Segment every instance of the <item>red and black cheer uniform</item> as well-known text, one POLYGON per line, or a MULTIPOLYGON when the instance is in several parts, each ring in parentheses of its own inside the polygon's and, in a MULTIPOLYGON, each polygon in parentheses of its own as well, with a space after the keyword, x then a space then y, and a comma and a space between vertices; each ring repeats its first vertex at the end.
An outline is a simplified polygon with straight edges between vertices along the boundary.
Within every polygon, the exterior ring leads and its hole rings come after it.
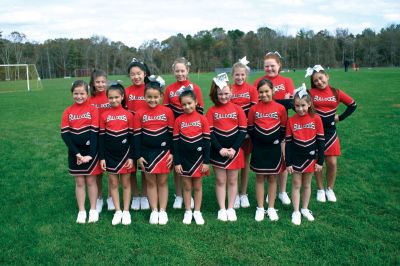
POLYGON ((201 89, 196 84, 192 83, 188 80, 184 80, 186 81, 180 82, 178 81, 168 86, 167 87, 165 91, 164 96, 163 105, 170 107, 173 112, 176 119, 179 115, 183 114, 183 110, 179 99, 179 95, 182 93, 183 89, 187 87, 191 87, 195 94, 197 99, 198 105, 197 103, 196 110, 201 114, 203 114, 204 110, 204 103, 203 101, 201 89))
POLYGON ((125 98, 127 110, 134 114, 139 110, 148 106, 148 105, 145 100, 144 93, 145 84, 140 84, 142 85, 132 85, 126 88, 125 89, 125 98))
POLYGON ((340 90, 336 89, 337 97, 329 86, 329 85, 324 89, 312 88, 310 91, 311 99, 318 114, 321 116, 324 128, 325 138, 325 156, 340 156, 340 145, 338 135, 337 135, 335 122, 334 120, 337 108, 340 102, 344 103, 347 107, 345 111, 339 116, 339 121, 343 120, 354 112, 356 108, 356 102, 347 94, 340 90))
POLYGON ((284 161, 280 144, 283 140, 285 136, 287 117, 286 109, 280 104, 279 104, 274 101, 267 102, 269 103, 259 102, 250 108, 248 119, 248 131, 253 143, 252 154, 250 164, 250 168, 257 174, 267 175, 278 174, 284 170, 284 161))
POLYGON ((100 115, 106 110, 110 109, 111 107, 108 98, 106 94, 106 91, 102 91, 100 92, 96 92, 95 95, 91 96, 89 99, 89 103, 94 106, 99 110, 99 115, 100 115))
POLYGON ((247 132, 247 119, 243 110, 235 104, 229 102, 219 106, 212 106, 207 112, 206 116, 210 127, 211 139, 210 162, 216 167, 227 169, 240 169, 244 167, 244 156, 243 151, 240 147, 244 139, 247 132), (236 152, 234 158, 230 159, 227 157, 222 157, 219 152, 223 148, 233 148, 236 152))
POLYGON ((302 173, 315 172, 315 163, 322 165, 324 160, 324 131, 321 118, 316 114, 312 117, 307 112, 304 116, 300 116, 297 114, 288 119, 286 130, 286 139, 285 158, 287 167, 292 166, 294 171, 302 173))
POLYGON ((98 149, 97 151, 99 124, 98 110, 87 101, 82 104, 75 103, 64 111, 61 124, 61 136, 68 148, 69 173, 74 176, 87 175, 96 175, 102 173, 99 162, 98 149), (78 153, 84 156, 90 155, 93 158, 87 163, 78 165, 76 156, 78 153))
POLYGON ((134 146, 133 131, 133 116, 130 112, 126 110, 120 106, 107 110, 100 116, 99 152, 100 159, 106 161, 106 168, 109 173, 116 174, 123 174, 135 172, 135 166, 127 170, 126 163, 128 159, 133 159, 134 146))
POLYGON ((275 77, 270 77, 266 75, 264 76, 259 78, 255 80, 254 85, 257 88, 258 83, 263 79, 267 79, 271 81, 273 85, 274 95, 273 94, 273 99, 277 102, 285 106, 286 109, 292 109, 293 107, 293 100, 291 99, 285 99, 285 96, 288 92, 292 98, 293 97, 294 91, 294 86, 293 82, 291 78, 280 76, 282 75, 278 75, 275 77))
MULTIPOLYGON (((231 102, 241 107, 244 111, 247 117, 250 107, 254 105, 258 102, 258 93, 256 88, 246 82, 245 81, 242 85, 238 85, 236 84, 232 85, 232 91, 231 102)), ((250 138, 246 138, 243 142, 241 147, 246 154, 250 154, 252 147, 251 143, 250 138)))
POLYGON ((144 165, 146 173, 157 174, 164 174, 169 173, 170 170, 167 165, 167 158, 169 157, 172 146, 172 132, 174 124, 174 117, 172 111, 168 108, 162 105, 158 105, 154 108, 152 108, 147 105, 147 106, 137 112, 134 119, 135 151, 135 158, 136 160, 142 157, 148 162, 144 165))
POLYGON ((198 178, 210 173, 202 173, 202 164, 209 164, 210 156, 210 128, 207 119, 202 115, 196 112, 192 112, 191 114, 184 113, 178 117, 175 121, 173 134, 174 154, 174 164, 183 166, 182 176, 198 178))

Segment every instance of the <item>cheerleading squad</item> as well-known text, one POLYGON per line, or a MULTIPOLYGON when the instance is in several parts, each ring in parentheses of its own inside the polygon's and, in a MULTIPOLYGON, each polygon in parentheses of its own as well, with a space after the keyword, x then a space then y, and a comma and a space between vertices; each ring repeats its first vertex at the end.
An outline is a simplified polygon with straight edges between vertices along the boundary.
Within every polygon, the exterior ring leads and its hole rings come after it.
POLYGON ((119 82, 108 82, 106 72, 94 69, 89 84, 79 79, 73 83, 71 90, 74 103, 63 112, 61 127, 61 136, 68 148, 69 173, 75 177, 78 208, 77 223, 96 223, 103 208, 102 175, 105 170, 109 180, 107 203, 108 210, 115 210, 111 225, 132 223, 129 210, 151 209, 149 224, 167 225, 168 177, 171 170, 174 174, 175 196, 173 208, 180 209, 184 206, 183 224, 190 224, 194 218, 196 224, 201 225, 205 223, 201 212, 202 196, 202 178, 209 175, 212 165, 216 181, 216 196, 219 207, 217 219, 221 221, 237 221, 236 209, 250 207, 247 191, 250 168, 256 175, 256 206, 255 220, 261 222, 267 215, 272 222, 280 219, 274 206, 277 196, 284 205, 293 204, 292 224, 300 225, 302 216, 309 221, 315 220, 308 206, 311 193, 311 180, 314 172, 317 180, 317 202, 336 201, 334 190, 337 168, 337 158, 340 154, 340 146, 335 125, 354 112, 356 105, 355 101, 343 91, 329 86, 329 74, 319 65, 307 69, 306 77, 311 76, 311 89, 307 90, 304 84, 295 90, 292 80, 280 75, 282 66, 279 52, 265 54, 264 67, 266 75, 256 80, 253 86, 246 82, 249 72, 248 62, 245 57, 232 66, 233 85, 229 84, 228 76, 225 72, 213 78, 209 95, 214 104, 203 116, 204 104, 200 88, 188 79, 190 64, 185 58, 177 58, 172 66, 176 81, 164 89, 165 83, 161 77, 152 76, 146 64, 134 58, 127 69, 133 85, 126 88, 119 82), (291 201, 286 191, 288 173, 292 175, 291 201), (335 113, 340 102, 348 106, 340 116, 335 113), (90 203, 89 218, 85 209, 86 186, 90 203), (141 172, 142 186, 138 187, 136 172, 141 172), (324 159, 326 167, 326 188, 324 182, 323 169, 324 159), (288 109, 293 109, 296 113, 288 119, 288 109), (119 194, 119 183, 122 187, 122 203, 119 194), (265 181, 268 185, 267 197, 264 190, 265 181), (302 193, 300 209, 300 192, 302 187, 302 193))

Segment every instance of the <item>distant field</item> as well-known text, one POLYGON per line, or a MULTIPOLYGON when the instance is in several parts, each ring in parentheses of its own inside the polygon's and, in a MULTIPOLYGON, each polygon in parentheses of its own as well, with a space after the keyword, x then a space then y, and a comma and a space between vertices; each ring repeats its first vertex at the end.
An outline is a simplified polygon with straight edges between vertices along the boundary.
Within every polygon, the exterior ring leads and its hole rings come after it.
MULTIPOLYGON (((315 199, 315 180, 310 207, 317 219, 312 223, 303 220, 302 225, 297 228, 291 224, 292 207, 284 207, 277 201, 276 206, 280 219, 274 224, 267 219, 260 223, 255 222, 254 217, 256 207, 254 177, 251 172, 249 187, 250 208, 237 210, 238 221, 234 223, 223 223, 216 220, 218 208, 215 195, 215 183, 213 175, 204 179, 202 212, 207 223, 201 227, 194 225, 186 226, 182 224, 184 210, 172 210, 174 189, 171 177, 168 208, 169 222, 166 226, 153 226, 148 223, 150 211, 132 211, 132 226, 111 226, 112 212, 103 211, 97 224, 76 225, 75 221, 77 212, 74 190, 74 179, 67 173, 67 150, 60 136, 60 121, 63 110, 72 103, 70 88, 73 79, 42 80, 44 89, 27 92, 21 84, 5 93, 4 82, 0 84, 0 121, 0 185, 1 189, 0 244, 0 265, 18 264, 98 264, 119 265, 127 263, 137 265, 183 264, 188 265, 229 265, 233 264, 262 265, 339 265, 400 265, 400 173, 398 165, 400 158, 399 130, 400 126, 400 69, 390 68, 378 68, 345 73, 342 69, 330 70, 331 85, 342 89, 357 101, 358 108, 352 116, 337 125, 342 147, 342 155, 338 161, 338 176, 335 189, 338 203, 317 203, 315 199)), ((202 88, 207 110, 210 106, 208 92, 213 73, 203 73, 199 75, 192 73, 190 79, 202 88)), ((292 78, 297 88, 303 81, 309 87, 309 79, 304 79, 304 70, 282 74, 292 78)), ((109 78, 123 80, 126 87, 130 84, 128 76, 117 76, 109 78)), ((169 85, 173 81, 173 75, 163 75, 169 85)), ((251 83, 263 73, 250 76, 251 83)), ((107 193, 107 181, 105 177, 103 192, 107 193)))

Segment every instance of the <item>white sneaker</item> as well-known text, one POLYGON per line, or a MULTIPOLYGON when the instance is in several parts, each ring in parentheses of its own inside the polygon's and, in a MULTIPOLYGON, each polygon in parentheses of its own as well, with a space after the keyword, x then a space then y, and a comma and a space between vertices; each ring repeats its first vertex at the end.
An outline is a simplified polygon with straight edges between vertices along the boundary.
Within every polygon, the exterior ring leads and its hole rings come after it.
POLYGON ((175 200, 173 204, 173 209, 182 209, 183 199, 181 196, 175 196, 175 200))
POLYGON ((237 221, 237 218, 235 210, 232 208, 229 209, 228 208, 226 212, 228 221, 237 221))
POLYGON ((116 211, 113 217, 112 221, 112 225, 116 225, 121 223, 122 219, 122 211, 116 211))
POLYGON ((164 211, 160 211, 159 214, 159 224, 162 225, 166 225, 168 221, 168 216, 166 212, 164 211))
POLYGON ((322 188, 322 190, 317 190, 317 197, 316 197, 318 202, 326 202, 326 197, 325 192, 322 188))
POLYGON ((277 214, 277 210, 273 208, 268 208, 267 211, 267 215, 268 215, 270 220, 273 221, 277 221, 279 218, 277 214))
POLYGON ((97 210, 90 210, 89 212, 89 216, 88 223, 94 223, 98 221, 99 219, 99 214, 97 210))
POLYGON ((292 215, 292 223, 296 225, 300 225, 301 223, 301 214, 298 210, 297 212, 293 212, 292 215))
POLYGON ((278 194, 278 198, 281 200, 282 204, 287 205, 291 204, 291 201, 287 193, 285 192, 280 193, 278 194))
POLYGON ((150 209, 149 202, 148 203, 148 198, 146 197, 141 197, 140 204, 140 209, 142 210, 146 210, 150 209))
POLYGON ((132 198, 131 209, 135 210, 139 210, 140 208, 141 198, 139 197, 134 197, 132 198))
POLYGON ((185 210, 183 222, 185 224, 191 224, 192 219, 193 215, 191 209, 190 211, 187 210, 186 212, 185 210))
POLYGON ((131 223, 131 216, 129 211, 123 211, 122 214, 122 224, 125 225, 130 225, 131 223))
MULTIPOLYGON (((96 209, 98 213, 101 213, 102 211, 103 205, 103 201, 102 197, 100 200, 99 197, 96 201, 96 209)), ((90 215, 89 216, 90 218, 90 215)))
POLYGON ((225 222, 229 219, 227 217, 227 213, 226 209, 220 209, 218 212, 218 217, 217 219, 221 221, 225 222))
POLYGON ((113 202, 112 197, 108 197, 107 200, 107 207, 108 211, 112 211, 115 210, 115 206, 113 202))
POLYGON ((158 224, 159 222, 159 214, 157 210, 153 210, 150 215, 149 223, 152 224, 158 224))
POLYGON ((240 199, 239 195, 236 195, 234 203, 234 209, 239 209, 240 207, 240 199))
POLYGON ((256 210, 255 216, 255 220, 258 222, 263 221, 265 216, 265 212, 264 208, 261 208, 257 207, 256 210))
POLYGON ((192 196, 191 199, 191 209, 194 209, 194 200, 192 196))
POLYGON ((78 214, 76 221, 76 223, 83 224, 87 221, 86 220, 87 216, 86 211, 79 211, 78 214))
POLYGON ((307 218, 308 221, 314 221, 314 218, 311 211, 308 209, 303 209, 302 207, 301 212, 301 214, 306 218, 307 218))
POLYGON ((325 192, 327 200, 331 202, 336 202, 336 197, 334 191, 332 189, 328 188, 325 192))
POLYGON ((246 194, 242 194, 244 195, 240 195, 240 204, 242 208, 246 208, 250 207, 250 202, 249 204, 248 195, 246 194))
POLYGON ((194 211, 193 213, 193 217, 197 225, 204 225, 205 222, 202 216, 202 213, 199 211, 194 211))
POLYGON ((266 203, 268 203, 268 194, 266 197, 266 201, 265 199, 266 203))

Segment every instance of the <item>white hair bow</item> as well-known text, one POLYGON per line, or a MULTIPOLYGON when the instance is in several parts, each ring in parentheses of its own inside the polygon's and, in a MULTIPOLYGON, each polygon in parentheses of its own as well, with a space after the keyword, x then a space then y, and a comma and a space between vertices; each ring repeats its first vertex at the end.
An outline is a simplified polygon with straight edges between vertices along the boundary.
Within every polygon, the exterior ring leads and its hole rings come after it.
POLYGON ((247 66, 247 65, 249 62, 246 57, 246 56, 242 58, 237 61, 243 64, 243 65, 247 66))
POLYGON ((318 72, 325 69, 320 65, 316 65, 312 68, 307 68, 305 78, 310 76, 315 72, 313 71, 318 72))
POLYGON ((228 86, 227 82, 229 82, 228 75, 226 73, 222 73, 218 75, 216 76, 218 77, 213 78, 213 80, 218 87, 222 90, 224 87, 228 86))
POLYGON ((134 57, 131 61, 131 63, 136 62, 141 63, 139 64, 144 64, 144 62, 139 60, 135 58, 134 57))
POLYGON ((282 57, 279 52, 275 51, 276 52, 269 52, 265 54, 268 55, 272 54, 276 55, 280 58, 282 58, 282 57))
POLYGON ((165 85, 165 80, 160 76, 151 75, 150 77, 149 75, 149 80, 153 82, 158 82, 160 85, 160 87, 164 87, 165 85))
POLYGON ((302 86, 298 88, 294 91, 294 95, 298 94, 298 95, 300 99, 307 95, 308 95, 305 83, 302 83, 302 86))

